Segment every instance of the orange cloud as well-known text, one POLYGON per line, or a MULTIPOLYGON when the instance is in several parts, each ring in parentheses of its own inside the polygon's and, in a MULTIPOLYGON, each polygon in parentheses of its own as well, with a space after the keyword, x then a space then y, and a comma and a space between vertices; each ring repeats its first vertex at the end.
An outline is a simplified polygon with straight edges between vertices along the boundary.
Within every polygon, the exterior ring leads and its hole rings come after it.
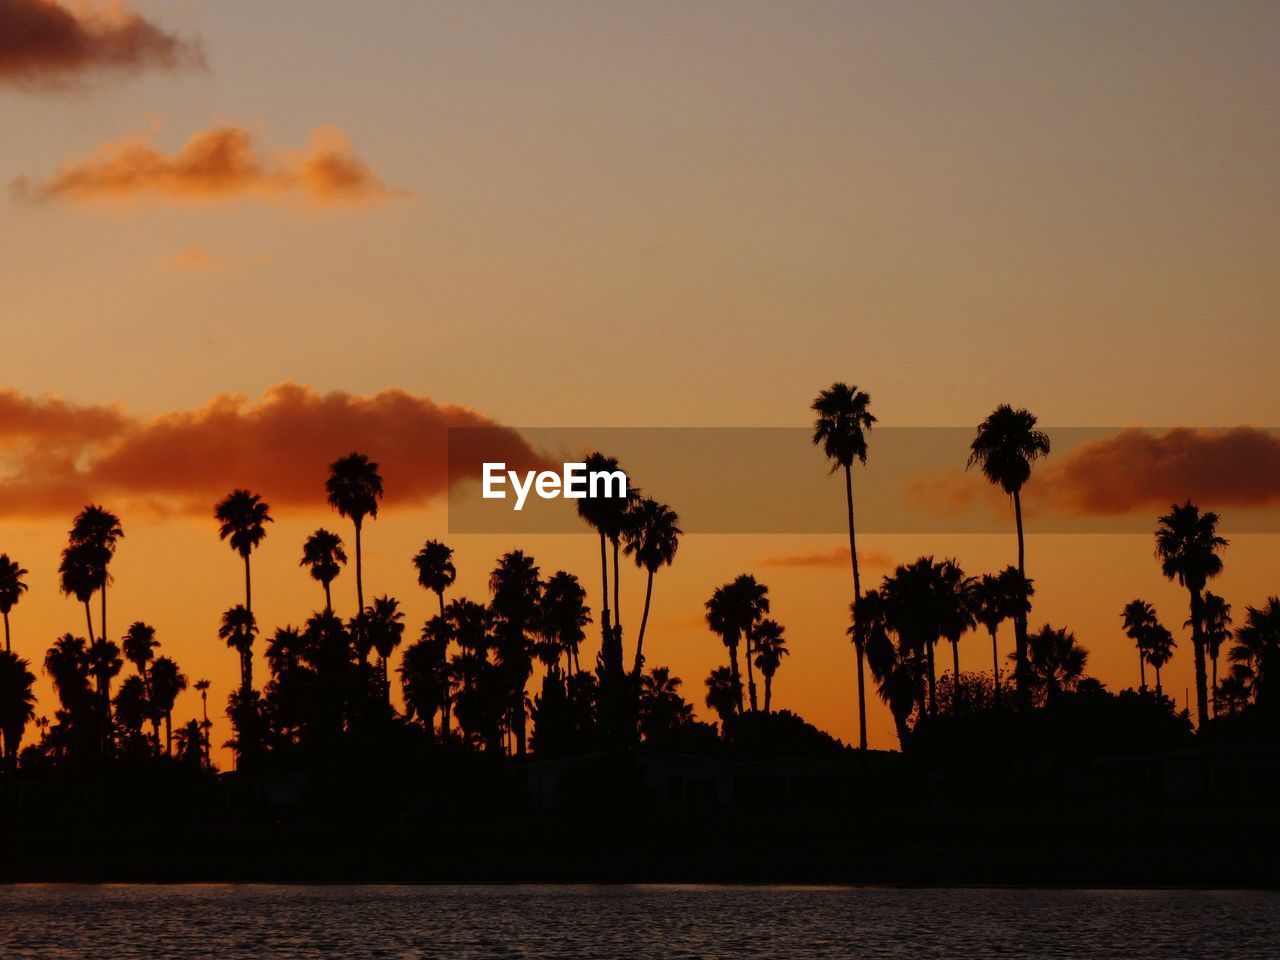
MULTIPOLYGON (((493 420, 466 407, 436 404, 431 399, 392 389, 367 397, 337 391, 325 394, 287 382, 269 390, 256 402, 234 395, 220 395, 198 408, 148 419, 132 417, 118 407, 77 406, 52 398, 26 398, 11 391, 0 393, 0 515, 59 515, 91 501, 136 505, 162 512, 206 513, 216 498, 235 486, 250 486, 278 508, 326 508, 323 486, 329 462, 356 449, 382 464, 388 507, 421 505, 448 490, 448 432, 451 427, 499 427, 493 420)), ((517 470, 543 467, 542 458, 513 431, 499 429, 498 436, 487 430, 485 454, 503 458, 517 470)))
POLYGON ((1056 463, 1047 463, 1036 485, 1045 488, 1037 496, 1051 508, 1073 514, 1105 516, 1167 507, 1171 503, 1189 498, 1208 507, 1263 507, 1280 503, 1280 436, 1258 428, 1241 427, 1225 430, 1178 428, 1159 433, 1138 429, 1126 429, 1110 437, 1087 443, 1056 463))
MULTIPOLYGON (((831 568, 848 569, 850 565, 850 554, 848 548, 841 547, 825 551, 811 551, 788 554, 769 555, 761 559, 760 566, 778 568, 831 568)), ((885 570, 891 569, 896 563, 887 552, 878 550, 859 552, 859 564, 862 571, 885 570)))
POLYGON ((170 154, 159 149, 148 135, 133 135, 103 144, 92 156, 67 163, 43 182, 19 177, 10 187, 16 196, 36 200, 63 199, 75 202, 153 200, 177 203, 198 203, 245 197, 261 200, 299 200, 314 205, 366 205, 404 194, 386 187, 367 165, 352 153, 347 136, 338 127, 326 126, 313 130, 308 147, 269 156, 260 149, 251 132, 237 126, 220 126, 195 133, 177 152, 170 154))
POLYGON ((106 69, 130 71, 150 67, 167 69, 204 64, 200 44, 178 37, 117 3, 88 6, 82 3, 73 10, 55 0, 0 0, 0 80, 29 85, 56 85, 88 71, 106 69))

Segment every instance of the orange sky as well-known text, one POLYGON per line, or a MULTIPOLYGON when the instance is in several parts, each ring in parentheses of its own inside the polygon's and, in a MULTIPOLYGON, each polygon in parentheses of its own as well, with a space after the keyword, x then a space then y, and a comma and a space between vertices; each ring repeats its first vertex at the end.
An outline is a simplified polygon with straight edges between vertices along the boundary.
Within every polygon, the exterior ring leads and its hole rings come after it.
MULTIPOLYGON (((221 393, 257 399, 282 381, 371 403, 387 388, 512 426, 804 425, 811 396, 837 378, 866 388, 884 426, 972 426, 1002 400, 1030 407, 1049 425, 1219 426, 1280 424, 1274 369, 1280 301, 1280 120, 1280 12, 1272 4, 1126 3, 557 3, 496 7, 416 2, 192 5, 169 0, 114 5, 20 0, 2 9, 51 25, 45 46, 15 49, 0 23, 0 182, 11 188, 0 201, 0 386, 98 409, 119 403, 132 423, 198 409, 221 393)), ((32 570, 32 592, 13 615, 16 646, 35 662, 58 632, 81 629, 77 607, 56 593, 56 558, 78 494, 119 507, 126 529, 111 597, 111 633, 146 618, 191 677, 210 676, 219 708, 237 664, 215 639, 216 616, 238 597, 238 565, 206 517, 114 502, 135 458, 70 491, 55 481, 83 462, 26 458, 16 476, 12 410, 1 414, 0 547, 32 570)), ((656 589, 653 660, 669 662, 700 706, 701 678, 724 654, 700 624, 701 603, 714 586, 748 569, 768 583, 792 647, 774 697, 848 740, 854 730, 843 568, 763 562, 830 553, 840 537, 691 536, 656 589)), ((1117 630, 1119 608, 1136 594, 1153 601, 1171 628, 1184 620, 1182 596, 1159 577, 1148 536, 1034 536, 1027 564, 1038 585, 1037 617, 1073 626, 1108 683, 1132 683, 1132 654, 1117 630)), ((407 561, 425 537, 447 536, 459 552, 460 590, 476 596, 506 538, 448 535, 437 492, 417 473, 387 476, 389 509, 369 533, 368 590, 399 595, 419 619, 428 608, 407 561)), ((301 621, 317 594, 295 562, 303 536, 330 516, 316 476, 314 508, 298 481, 256 562, 263 625, 301 621)), ((1010 562, 1013 536, 867 537, 865 549, 888 559, 957 555, 974 573, 1010 562)), ((1219 586, 1238 611, 1278 590, 1276 536, 1235 536, 1219 586)), ((592 583, 590 538, 546 535, 524 542, 548 571, 564 565, 592 583)), ((1167 686, 1186 686, 1188 659, 1183 633, 1167 686)), ((892 744, 889 716, 872 710, 872 743, 892 744)), ((635 626, 643 581, 633 574, 623 616, 635 626)), ((223 467, 237 444, 211 421, 223 467)), ((985 641, 965 640, 965 661, 985 664, 985 641)))

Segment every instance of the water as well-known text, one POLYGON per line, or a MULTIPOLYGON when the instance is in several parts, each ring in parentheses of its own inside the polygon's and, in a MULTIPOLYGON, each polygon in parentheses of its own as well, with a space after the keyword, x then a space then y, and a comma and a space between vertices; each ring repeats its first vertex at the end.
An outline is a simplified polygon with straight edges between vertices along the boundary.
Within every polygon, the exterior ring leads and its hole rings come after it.
POLYGON ((292 960, 299 958, 577 958, 653 958, 780 957, 796 960, 815 958, 1025 957, 1230 958, 1280 958, 1280 893, 1240 892, 649 886, 283 886, 267 885, 119 886, 34 885, 0 888, 0 956, 8 960, 119 960, 177 958, 292 960))

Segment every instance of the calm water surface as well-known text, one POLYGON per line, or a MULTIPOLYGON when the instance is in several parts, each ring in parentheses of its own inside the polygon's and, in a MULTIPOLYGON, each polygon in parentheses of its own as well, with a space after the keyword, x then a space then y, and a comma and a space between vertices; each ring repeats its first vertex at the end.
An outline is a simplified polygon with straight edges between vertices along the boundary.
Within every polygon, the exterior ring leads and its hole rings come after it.
POLYGON ((591 958, 838 957, 979 957, 1268 958, 1280 958, 1280 894, 1250 892, 999 890, 641 886, 293 886, 282 885, 120 886, 35 885, 0 888, 0 956, 5 960, 238 958, 400 958, 469 957, 591 958))

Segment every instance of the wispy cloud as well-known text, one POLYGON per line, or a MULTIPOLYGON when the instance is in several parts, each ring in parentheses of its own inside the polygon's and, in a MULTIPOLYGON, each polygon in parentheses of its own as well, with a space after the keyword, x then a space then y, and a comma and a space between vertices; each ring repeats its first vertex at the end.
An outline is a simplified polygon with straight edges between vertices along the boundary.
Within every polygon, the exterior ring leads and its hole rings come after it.
POLYGON ((239 198, 273 201, 294 201, 317 206, 367 206, 405 193, 386 186, 366 163, 352 152, 346 133, 334 126, 317 127, 305 149, 265 153, 249 130, 226 124, 195 133, 176 152, 168 153, 157 147, 151 134, 137 134, 103 144, 90 156, 66 162, 54 174, 42 179, 19 178, 10 186, 16 197, 38 201, 63 200, 80 203, 109 201, 130 202, 204 203, 239 198))
POLYGON ((146 68, 173 69, 204 64, 199 43, 171 33, 119 3, 105 3, 68 5, 51 0, 0 0, 0 81, 31 87, 60 87, 89 72, 107 70, 130 72, 146 68))
MULTIPOLYGON (((848 569, 850 565, 850 551, 843 546, 829 550, 816 550, 782 554, 767 555, 760 560, 760 566, 775 568, 833 568, 848 569)), ((864 572, 892 569, 895 562, 887 552, 878 550, 864 551, 858 553, 860 570, 864 572)))

